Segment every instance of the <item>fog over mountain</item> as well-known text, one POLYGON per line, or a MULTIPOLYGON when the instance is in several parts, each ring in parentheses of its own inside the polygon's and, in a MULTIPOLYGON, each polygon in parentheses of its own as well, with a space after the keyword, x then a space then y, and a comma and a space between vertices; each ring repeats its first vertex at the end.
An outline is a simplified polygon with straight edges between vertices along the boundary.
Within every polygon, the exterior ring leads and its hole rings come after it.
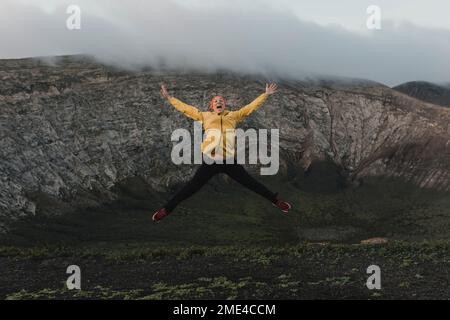
MULTIPOLYGON (((164 67, 179 69, 198 69, 213 71, 225 69, 245 73, 265 73, 271 76, 302 78, 313 75, 330 75, 371 79, 391 86, 417 79, 435 82, 449 82, 450 29, 444 24, 438 28, 433 24, 416 19, 408 9, 409 2, 400 1, 394 6, 381 0, 382 18, 382 30, 364 30, 368 15, 365 10, 371 3, 348 1, 340 7, 322 8, 318 17, 306 20, 307 12, 314 13, 313 6, 307 6, 304 2, 282 1, 275 5, 268 1, 177 1, 173 0, 131 1, 124 2, 116 0, 101 1, 67 0, 55 1, 3 0, 0 15, 0 36, 4 44, 0 48, 0 58, 16 58, 34 56, 50 56, 81 53, 93 55, 102 62, 135 69, 143 66, 164 67), (70 30, 66 28, 67 7, 74 4, 81 8, 81 30, 70 30), (389 20, 395 12, 399 12, 400 20, 389 20), (355 21, 363 27, 360 32, 354 30, 355 21), (329 16, 334 17, 342 23, 336 24, 329 16), (332 24, 320 23, 331 20, 332 24)), ((425 5, 414 3, 417 10, 435 10, 437 16, 448 4, 435 0, 439 5, 433 6, 429 0, 425 5)))

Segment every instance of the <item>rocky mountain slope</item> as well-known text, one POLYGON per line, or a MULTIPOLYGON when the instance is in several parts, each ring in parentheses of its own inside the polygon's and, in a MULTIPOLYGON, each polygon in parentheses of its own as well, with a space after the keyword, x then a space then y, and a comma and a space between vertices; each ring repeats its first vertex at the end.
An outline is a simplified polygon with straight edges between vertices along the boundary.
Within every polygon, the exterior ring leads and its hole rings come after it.
POLYGON ((450 107, 450 87, 447 85, 440 85, 428 82, 422 81, 414 81, 405 83, 392 88, 395 90, 403 93, 420 100, 442 106, 446 107, 450 107))
MULTIPOLYGON (((179 73, 151 71, 127 72, 104 66, 89 59, 80 57, 61 57, 52 64, 32 59, 0 60, 0 218, 4 232, 9 222, 23 216, 31 216, 41 211, 63 214, 75 208, 96 206, 118 198, 118 186, 125 186, 157 193, 171 191, 189 177, 195 166, 174 166, 170 159, 172 131, 177 128, 192 128, 192 122, 184 117, 162 100, 159 94, 159 84, 165 81, 174 96, 205 109, 210 98, 217 93, 227 97, 232 109, 248 103, 262 92, 265 80, 261 77, 246 77, 230 74, 179 73)), ((396 177, 419 187, 445 192, 450 191, 450 109, 422 102, 408 97, 380 84, 358 81, 345 83, 304 81, 279 81, 281 90, 243 124, 244 128, 280 128, 281 168, 277 179, 294 179, 299 174, 313 174, 320 163, 329 163, 329 174, 335 174, 339 179, 339 187, 362 185, 369 177, 396 177)))

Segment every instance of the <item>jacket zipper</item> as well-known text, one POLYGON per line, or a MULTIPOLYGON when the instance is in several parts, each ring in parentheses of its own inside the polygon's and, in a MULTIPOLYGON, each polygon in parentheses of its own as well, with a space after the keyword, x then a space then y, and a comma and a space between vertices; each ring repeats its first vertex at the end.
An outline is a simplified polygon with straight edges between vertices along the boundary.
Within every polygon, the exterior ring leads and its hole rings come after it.
POLYGON ((221 113, 220 118, 221 116, 221 122, 220 120, 221 125, 221 129, 222 143, 222 155, 225 159, 226 157, 226 142, 223 132, 223 128, 222 121, 223 117, 221 113))

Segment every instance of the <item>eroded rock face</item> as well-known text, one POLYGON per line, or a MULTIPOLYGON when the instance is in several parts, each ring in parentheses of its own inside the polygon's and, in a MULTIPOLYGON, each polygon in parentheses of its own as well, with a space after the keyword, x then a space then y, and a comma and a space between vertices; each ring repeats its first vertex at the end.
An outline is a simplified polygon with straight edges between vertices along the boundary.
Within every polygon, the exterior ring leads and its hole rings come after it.
MULTIPOLYGON (((253 79, 232 75, 188 74, 116 71, 85 59, 63 58, 54 66, 30 59, 16 60, 0 60, 0 173, 0 221, 33 214, 42 203, 51 204, 58 213, 78 205, 93 205, 116 198, 112 187, 127 178, 142 177, 152 190, 162 191, 187 179, 195 166, 173 166, 170 157, 172 131, 177 128, 192 128, 192 121, 177 112, 160 98, 159 85, 165 82, 177 98, 206 110, 209 99, 218 93, 227 97, 232 109, 245 105, 259 95, 264 88, 264 79, 253 79)), ((280 175, 286 175, 289 165, 302 171, 308 169, 315 161, 330 160, 336 164, 342 177, 349 183, 357 183, 368 176, 398 176, 424 187, 450 191, 450 109, 427 104, 405 96, 379 84, 358 82, 344 85, 284 81, 278 94, 271 97, 267 104, 245 121, 243 128, 280 128, 280 175)))

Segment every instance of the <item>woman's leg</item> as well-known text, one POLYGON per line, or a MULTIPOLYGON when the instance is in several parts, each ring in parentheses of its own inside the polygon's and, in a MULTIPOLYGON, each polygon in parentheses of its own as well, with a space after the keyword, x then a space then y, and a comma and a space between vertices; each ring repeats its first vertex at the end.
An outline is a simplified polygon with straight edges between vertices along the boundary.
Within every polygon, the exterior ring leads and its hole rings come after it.
POLYGON ((197 170, 196 172, 189 182, 180 190, 168 201, 164 207, 167 211, 171 212, 178 204, 192 195, 200 189, 216 172, 216 165, 214 164, 210 165, 206 164, 202 164, 197 170))
POLYGON ((275 202, 277 199, 277 194, 272 192, 261 183, 252 177, 245 169, 242 165, 234 163, 236 164, 225 164, 222 171, 228 175, 233 179, 249 189, 262 196, 271 202, 275 202))

